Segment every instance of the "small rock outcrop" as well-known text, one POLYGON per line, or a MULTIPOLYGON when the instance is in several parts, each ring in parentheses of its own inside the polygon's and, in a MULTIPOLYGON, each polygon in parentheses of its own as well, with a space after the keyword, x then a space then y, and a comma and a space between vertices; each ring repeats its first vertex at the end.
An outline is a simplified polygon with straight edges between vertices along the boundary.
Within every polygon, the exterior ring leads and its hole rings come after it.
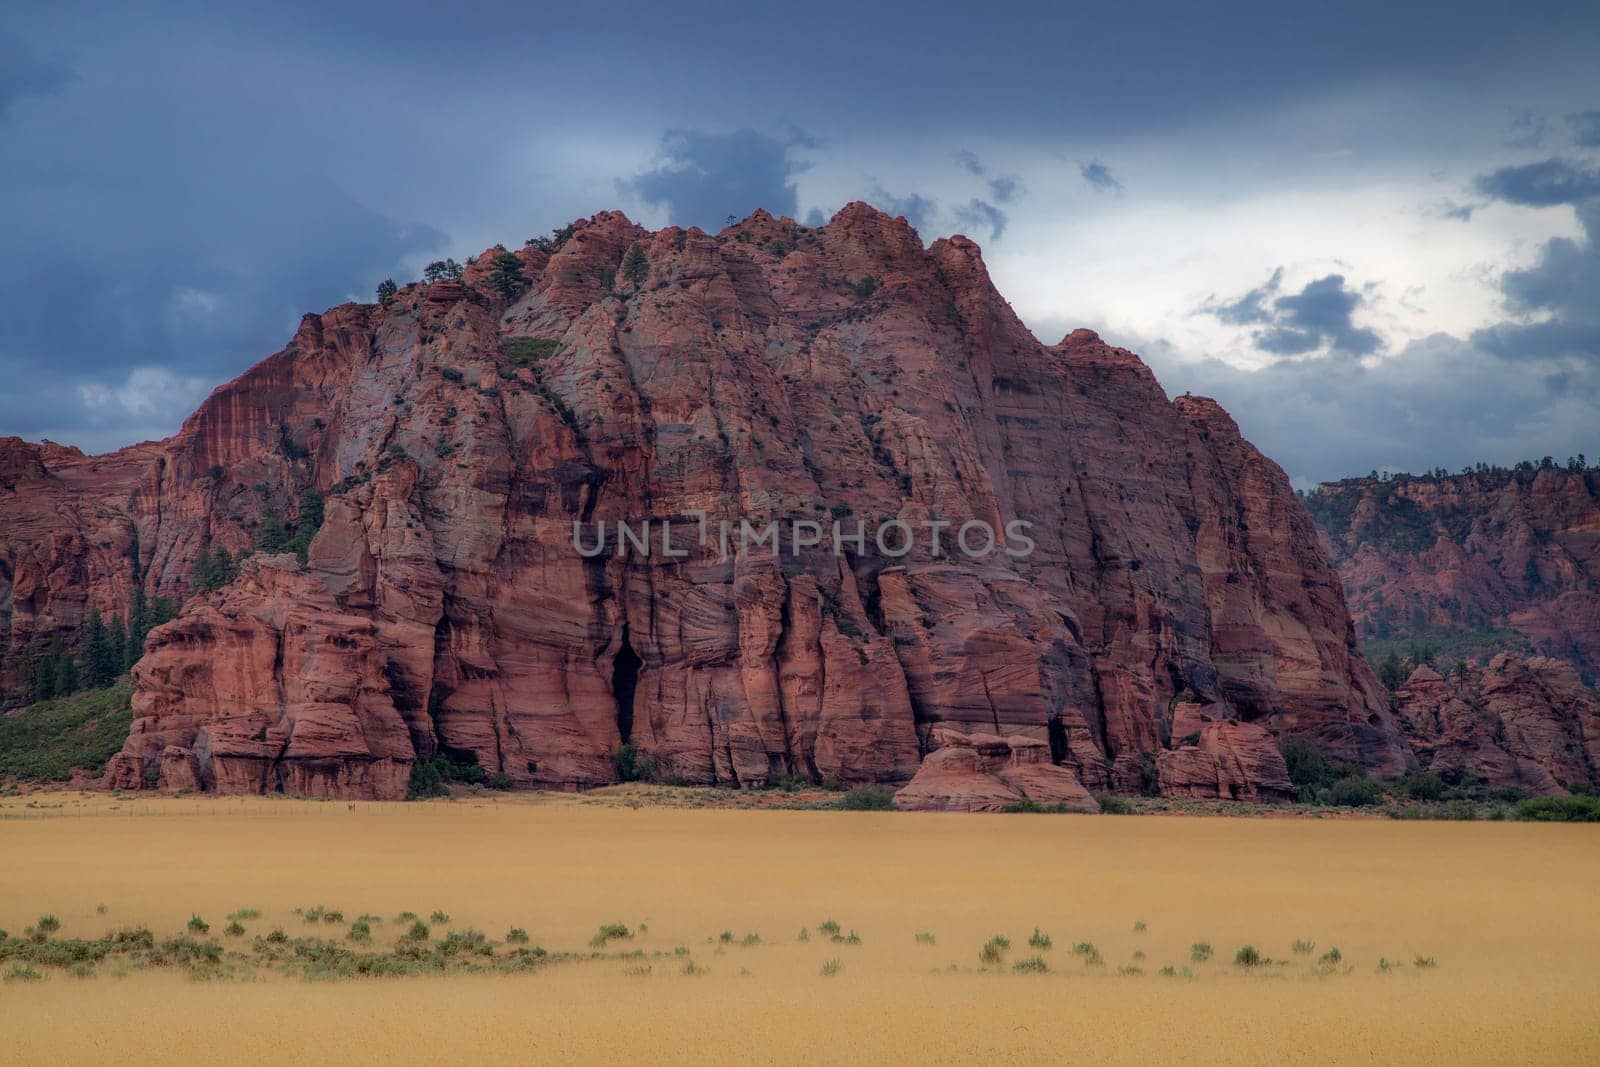
POLYGON ((1098 804, 1068 768, 1052 764, 1047 743, 1019 735, 1009 737, 980 733, 969 734, 941 726, 933 731, 936 748, 925 758, 913 780, 895 794, 894 807, 903 811, 998 812, 1026 801, 1046 807, 1091 813, 1100 811, 1098 804))
POLYGON ((1497 787, 1546 794, 1566 792, 1574 786, 1591 789, 1600 783, 1600 694, 1585 686, 1570 663, 1545 657, 1525 657, 1501 653, 1483 667, 1464 665, 1447 676, 1429 666, 1418 667, 1396 693, 1396 706, 1421 768, 1452 781, 1476 781, 1497 787))

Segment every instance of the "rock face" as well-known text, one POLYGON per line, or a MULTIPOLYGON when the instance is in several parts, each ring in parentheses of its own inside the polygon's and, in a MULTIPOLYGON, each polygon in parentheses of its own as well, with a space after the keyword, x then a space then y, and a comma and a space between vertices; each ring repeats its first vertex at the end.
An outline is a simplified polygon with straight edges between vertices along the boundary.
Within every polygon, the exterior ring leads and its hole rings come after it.
POLYGON ((1590 684, 1600 679, 1600 468, 1584 468, 1579 460, 1570 469, 1554 464, 1441 476, 1354 479, 1320 486, 1306 500, 1327 536, 1361 635, 1370 638, 1429 641, 1460 657, 1484 661, 1510 646, 1570 661, 1590 684))
POLYGON ((490 273, 491 249, 459 279, 406 287, 385 306, 348 304, 304 319, 289 346, 212 395, 174 438, 100 457, 13 441, 0 444, 0 604, 13 658, 59 635, 70 643, 90 607, 117 615, 134 589, 188 600, 180 618, 152 633, 136 671, 135 727, 110 776, 115 784, 383 797, 401 795, 414 759, 440 753, 477 762, 515 785, 570 788, 613 782, 623 744, 687 782, 757 785, 776 775, 898 784, 970 763, 1014 793, 1155 789, 1187 795, 1276 796, 1285 785, 1273 738, 1304 733, 1330 754, 1394 774, 1416 761, 1357 649, 1338 580, 1286 478, 1211 400, 1167 397, 1138 358, 1080 329, 1053 347, 1038 344, 992 287, 976 246, 959 236, 924 245, 907 223, 854 203, 818 229, 759 213, 720 233, 642 229, 613 212, 580 223, 555 251, 521 250, 521 281, 490 273), (306 558, 258 556, 223 590, 192 596, 189 577, 201 551, 246 549, 263 526, 298 517, 307 490, 320 492, 325 514, 306 558), (782 553, 736 535, 782 523, 782 553), (652 520, 647 551, 617 532, 652 520), (580 553, 573 526, 586 538, 606 532, 604 552, 580 553))
POLYGON ((1024 801, 1082 812, 1099 812, 1099 806, 1070 769, 1051 763, 1048 743, 1020 735, 1004 738, 988 733, 965 733, 950 727, 934 727, 931 743, 935 748, 926 756, 913 780, 895 794, 894 803, 899 810, 921 811, 997 812, 1024 801))
POLYGON ((1421 767, 1450 780, 1477 779, 1494 785, 1548 794, 1564 792, 1575 783, 1593 787, 1600 779, 1600 696, 1584 685, 1570 663, 1543 657, 1528 658, 1501 653, 1485 667, 1462 666, 1448 678, 1430 667, 1419 667, 1396 693, 1396 704, 1421 767))

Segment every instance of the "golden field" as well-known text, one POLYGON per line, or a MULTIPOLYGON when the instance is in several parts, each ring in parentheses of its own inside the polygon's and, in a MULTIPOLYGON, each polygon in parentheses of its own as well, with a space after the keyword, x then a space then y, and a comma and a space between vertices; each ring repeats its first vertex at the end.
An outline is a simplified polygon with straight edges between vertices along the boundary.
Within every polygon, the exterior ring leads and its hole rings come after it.
POLYGON ((265 798, 123 799, 67 793, 0 799, 0 926, 16 936, 45 912, 61 918, 61 936, 93 937, 130 923, 176 935, 193 913, 214 923, 242 906, 265 912, 250 932, 303 927, 293 909, 319 905, 386 916, 439 909, 497 939, 517 925, 548 950, 580 953, 602 922, 649 928, 615 950, 643 950, 647 958, 558 961, 529 974, 304 980, 273 973, 201 982, 164 970, 0 983, 0 1059, 9 1062, 661 1062, 766 1063, 899 1062, 1555 1063, 1600 1061, 1600 832, 1580 825, 1183 817, 993 816, 636 807, 605 797, 514 796, 412 804, 319 803, 265 798), (1343 964, 1327 975, 1289 947, 1297 937, 1342 950, 1343 964), (1158 975, 1162 965, 1188 966, 1191 943, 1206 940, 1217 952, 1191 979, 1158 975), (1013 941, 1003 968, 981 966, 978 948, 997 932, 1013 941), (1245 943, 1288 965, 1236 968, 1233 951, 1245 943), (816 927, 831 917, 861 944, 832 944, 816 927), (1105 966, 1087 967, 1070 950, 1080 940, 1098 945, 1105 966), (1014 973, 1011 964, 1039 954, 1049 973, 1014 973), (721 931, 761 936, 756 947, 720 943, 721 931), (1026 945, 1036 926, 1054 940, 1043 953, 1026 945), (684 974, 681 944, 702 973, 684 974), (1379 974, 1380 956, 1406 966, 1379 974))

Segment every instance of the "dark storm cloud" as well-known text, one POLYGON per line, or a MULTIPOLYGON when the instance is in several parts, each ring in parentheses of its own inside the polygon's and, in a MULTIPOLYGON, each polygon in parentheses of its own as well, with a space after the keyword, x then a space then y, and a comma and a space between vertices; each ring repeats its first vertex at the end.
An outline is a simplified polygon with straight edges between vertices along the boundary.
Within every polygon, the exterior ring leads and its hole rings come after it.
POLYGON ((659 165, 625 184, 648 203, 665 207, 673 225, 696 226, 713 233, 723 228, 729 215, 740 219, 761 207, 778 216, 794 216, 799 213, 795 177, 808 167, 794 156, 795 149, 812 146, 811 140, 798 130, 776 137, 747 128, 728 133, 712 133, 689 130, 669 131, 662 139, 659 165))
POLYGON ((1214 297, 1202 306, 1201 310, 1212 315, 1225 324, 1234 325, 1251 325, 1269 322, 1273 316, 1267 302, 1278 292, 1284 270, 1280 266, 1273 273, 1267 282, 1231 301, 1218 302, 1214 297))
POLYGON ((1477 332, 1472 340, 1483 349, 1510 361, 1562 357, 1586 360, 1600 367, 1600 172, 1556 158, 1523 167, 1502 169, 1479 180, 1479 188, 1512 202, 1540 206, 1573 205, 1583 235, 1580 239, 1554 238, 1543 244, 1533 265, 1503 273, 1499 283, 1508 311, 1532 321, 1506 321, 1477 332))
POLYGON ((875 185, 872 193, 867 199, 880 210, 892 216, 903 216, 920 234, 929 228, 937 210, 937 205, 933 200, 916 193, 897 195, 890 193, 880 185, 875 185))
POLYGON ((989 231, 988 237, 992 240, 999 239, 1004 232, 1008 221, 1007 215, 996 207, 980 199, 973 199, 965 206, 957 209, 956 216, 959 226, 969 228, 987 227, 989 231))
POLYGON ((1351 317, 1365 302, 1361 294, 1346 287, 1343 275, 1332 274, 1308 283, 1299 292, 1278 296, 1284 271, 1280 266, 1264 284, 1230 301, 1210 300, 1199 309, 1226 324, 1264 327, 1253 334, 1254 345, 1261 351, 1278 356, 1296 356, 1324 349, 1355 356, 1370 355, 1383 347, 1382 338, 1372 330, 1355 326, 1351 317))
MULTIPOLYGON (((599 21, 584 7, 487 0, 459 18, 421 0, 100 3, 61 1, 5 7, 0 22, 0 274, 8 301, 0 315, 0 433, 51 434, 89 444, 117 443, 177 426, 155 399, 226 379, 286 341, 300 313, 334 304, 437 253, 461 256, 606 208, 663 131, 766 129, 780 117, 841 143, 921 145, 940 155, 966 143, 1093 146, 1211 127, 1237 132, 1234 116, 1398 85, 1461 95, 1463 112, 1529 100, 1591 73, 1600 12, 1590 0, 1551 0, 1529 19, 1486 0, 1441 7, 1373 1, 1293 8, 1272 0, 1081 5, 1022 2, 988 5, 817 2, 806 10, 808 25, 849 29, 794 37, 791 16, 713 0, 666 5, 620 0, 599 21), (1485 41, 1493 42, 1497 63, 1484 65, 1485 41)), ((714 226, 756 204, 718 204, 692 172, 698 166, 772 210, 792 210, 793 170, 770 152, 688 144, 650 167, 656 203, 714 226)), ((1011 216, 1008 238, 1023 228, 1020 187, 997 160, 982 160, 972 188, 939 192, 952 206, 973 199, 1011 216)), ((874 199, 926 228, 936 210, 927 196, 874 199)), ((1379 119, 1364 144, 1378 159, 1411 136, 1379 119)), ((1554 116, 1590 102, 1542 105, 1554 116)))
POLYGON ((1550 206, 1573 203, 1600 195, 1600 169, 1559 158, 1553 158, 1534 163, 1504 167, 1478 178, 1475 183, 1477 190, 1483 195, 1526 206, 1550 206))
POLYGON ((1013 175, 993 176, 977 155, 969 150, 963 150, 956 153, 956 159, 961 168, 973 175, 985 179, 989 190, 989 198, 1000 204, 1012 203, 1024 190, 1020 179, 1013 175))
POLYGON ((1121 191, 1123 187, 1106 165, 1099 161, 1092 161, 1080 166, 1080 174, 1084 181, 1096 189, 1107 191, 1121 191))
POLYGON ((1537 361, 1511 363, 1471 342, 1440 334, 1411 343, 1373 366, 1330 356, 1281 361, 1259 371, 1240 370, 1218 360, 1187 361, 1160 342, 1148 343, 1144 354, 1169 393, 1191 391, 1216 398, 1234 415, 1247 437, 1282 466, 1300 486, 1379 469, 1422 471, 1441 465, 1453 470, 1481 461, 1507 464, 1544 455, 1596 454, 1600 446, 1600 424, 1593 416, 1600 399, 1600 366, 1537 361))
POLYGON ((1587 110, 1568 115, 1566 121, 1571 129, 1574 143, 1586 147, 1600 147, 1600 110, 1587 110))
POLYGON ((1548 125, 1546 118, 1534 112, 1524 111, 1512 121, 1510 131, 1505 143, 1508 147, 1521 148, 1532 148, 1538 146, 1544 139, 1548 125))
POLYGON ((29 97, 49 96, 59 93, 76 78, 76 73, 64 60, 43 55, 23 40, 0 29, 0 122, 4 122, 15 104, 29 97))

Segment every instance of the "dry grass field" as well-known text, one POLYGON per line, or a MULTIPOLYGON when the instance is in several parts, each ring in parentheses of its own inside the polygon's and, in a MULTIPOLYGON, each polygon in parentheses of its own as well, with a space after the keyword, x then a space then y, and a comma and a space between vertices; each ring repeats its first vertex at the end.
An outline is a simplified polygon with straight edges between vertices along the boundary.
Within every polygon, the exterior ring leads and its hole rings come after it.
POLYGON ((449 912, 431 935, 474 927, 498 942, 515 925, 554 955, 529 973, 310 980, 267 968, 202 981, 178 968, 102 968, 89 978, 46 967, 42 979, 0 982, 0 1061, 25 1063, 330 1062, 838 1062, 1557 1063, 1600 1061, 1600 830, 1576 825, 1100 816, 953 816, 811 811, 638 808, 603 798, 517 796, 395 805, 222 798, 131 799, 56 793, 0 800, 0 926, 17 938, 44 913, 60 918, 59 937, 98 937, 117 926, 148 925, 158 937, 180 934, 192 914, 207 919, 217 940, 230 911, 260 908, 248 931, 343 936, 344 925, 306 923, 294 910, 322 907, 383 916, 374 940, 392 942, 400 912, 449 912), (635 934, 589 959, 588 941, 602 923, 625 923, 635 934), (997 966, 980 963, 980 948, 996 933, 1012 941, 997 966), (1236 967, 1234 952, 1247 943, 1278 963, 1236 967), (833 943, 822 924, 831 918, 861 943, 833 943), (1195 941, 1215 946, 1208 963, 1190 962, 1195 941), (1315 960, 1337 945, 1342 961, 1319 969, 1315 960), (1028 946, 1035 927, 1052 939, 1048 950, 1028 946), (1102 964, 1071 950, 1092 941, 1102 964), (1045 972, 1015 969, 1038 956, 1045 972), (1404 965, 1380 973, 1380 957, 1404 965))

